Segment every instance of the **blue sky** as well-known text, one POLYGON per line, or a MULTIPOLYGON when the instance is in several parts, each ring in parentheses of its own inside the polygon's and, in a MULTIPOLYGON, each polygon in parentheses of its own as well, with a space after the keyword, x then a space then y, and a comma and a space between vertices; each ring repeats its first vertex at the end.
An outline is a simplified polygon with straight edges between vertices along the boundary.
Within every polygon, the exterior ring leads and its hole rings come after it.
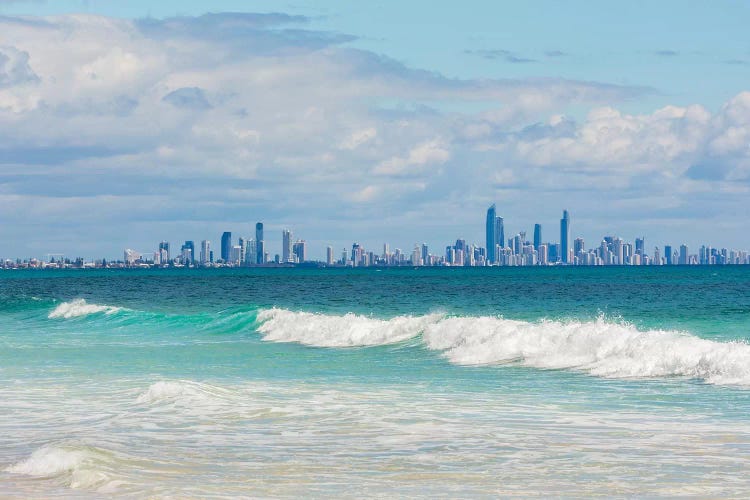
POLYGON ((309 241, 313 257, 322 257, 326 243, 348 247, 354 239, 374 248, 386 240, 407 250, 418 240, 438 249, 459 236, 481 243, 483 207, 495 201, 513 233, 543 222, 549 240, 563 207, 572 210, 573 232, 595 245, 604 233, 647 237, 648 246, 682 242, 750 247, 745 212, 749 183, 750 37, 746 34, 750 13, 748 2, 426 2, 219 2, 0 1, 0 133, 0 204, 5 203, 0 256, 39 256, 49 252, 118 255, 125 246, 147 251, 159 240, 217 239, 223 229, 250 235, 252 222, 262 218, 273 233, 287 226, 309 241))

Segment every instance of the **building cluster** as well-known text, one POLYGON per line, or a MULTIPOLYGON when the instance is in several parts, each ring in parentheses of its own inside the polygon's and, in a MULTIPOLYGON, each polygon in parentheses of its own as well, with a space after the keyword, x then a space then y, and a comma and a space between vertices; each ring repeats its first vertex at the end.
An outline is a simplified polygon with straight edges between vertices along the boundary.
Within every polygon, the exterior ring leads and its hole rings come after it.
POLYGON ((81 258, 70 260, 59 254, 48 254, 47 259, 9 260, 0 261, 0 268, 115 268, 138 267, 207 267, 286 266, 305 265, 339 267, 400 266, 538 266, 561 265, 593 266, 690 265, 750 265, 750 254, 746 251, 731 250, 704 245, 692 255, 686 245, 655 247, 651 253, 647 252, 644 237, 638 238, 632 243, 615 236, 606 236, 594 246, 587 249, 583 238, 572 239, 570 213, 564 209, 559 228, 559 242, 543 242, 542 224, 534 224, 532 241, 528 241, 526 232, 522 231, 506 238, 504 221, 493 204, 486 212, 485 245, 469 244, 463 239, 458 239, 439 254, 431 254, 427 244, 416 244, 410 253, 397 248, 392 251, 386 243, 381 253, 366 250, 360 243, 354 243, 350 249, 344 248, 337 260, 332 246, 326 247, 326 261, 309 261, 306 240, 294 239, 291 230, 283 229, 281 237, 281 253, 271 258, 265 240, 263 222, 256 223, 254 237, 241 237, 234 241, 231 232, 224 232, 220 238, 219 255, 215 255, 210 241, 204 239, 197 248, 191 239, 181 245, 178 252, 173 252, 169 241, 160 242, 156 251, 147 254, 129 249, 124 250, 123 259, 114 261, 101 260, 85 261, 81 258))
POLYGON ((151 259, 138 252, 128 249, 124 251, 123 263, 128 267, 172 267, 176 266, 189 267, 230 267, 303 264, 308 261, 307 256, 307 245, 305 240, 294 240, 291 231, 287 229, 282 230, 282 255, 277 254, 271 260, 264 235, 264 226, 261 221, 255 224, 255 232, 254 237, 239 237, 235 244, 231 232, 227 231, 222 234, 220 241, 220 253, 216 256, 209 240, 202 240, 197 251, 194 241, 190 240, 185 241, 176 255, 170 251, 170 242, 162 241, 151 259))

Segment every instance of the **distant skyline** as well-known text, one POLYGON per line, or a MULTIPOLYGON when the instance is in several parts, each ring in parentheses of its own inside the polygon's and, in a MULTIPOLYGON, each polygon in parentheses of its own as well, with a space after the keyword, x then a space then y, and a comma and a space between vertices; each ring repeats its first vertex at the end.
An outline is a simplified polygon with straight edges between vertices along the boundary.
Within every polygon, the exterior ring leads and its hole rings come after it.
POLYGON ((219 240, 223 231, 252 238, 256 221, 264 221, 268 253, 281 253, 282 228, 306 240, 311 259, 323 259, 330 243, 338 253, 355 240, 372 249, 387 242, 408 252, 415 242, 437 248, 458 237, 479 245, 486 241, 481 214, 494 202, 506 235, 532 231, 541 222, 546 236, 558 232, 562 207, 572 213, 571 237, 593 242, 609 233, 630 241, 644 235, 647 246, 715 244, 732 248, 750 248, 750 84, 749 3, 737 1, 686 4, 682 2, 517 2, 470 1, 447 5, 423 2, 362 4, 305 0, 291 4, 266 1, 175 2, 51 1, 0 0, 0 257, 42 257, 49 252, 94 257, 121 255, 123 245, 148 252, 160 241, 219 240))

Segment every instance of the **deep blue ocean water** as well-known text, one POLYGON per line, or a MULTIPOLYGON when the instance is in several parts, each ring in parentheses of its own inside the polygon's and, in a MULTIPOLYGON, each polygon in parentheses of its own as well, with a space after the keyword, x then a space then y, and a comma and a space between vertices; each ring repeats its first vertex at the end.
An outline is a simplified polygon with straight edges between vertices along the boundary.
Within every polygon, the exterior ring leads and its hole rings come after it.
POLYGON ((673 267, 625 268, 476 268, 7 271, 0 273, 0 493, 17 497, 130 495, 160 497, 438 496, 555 495, 747 496, 750 492, 750 345, 750 267, 673 267))

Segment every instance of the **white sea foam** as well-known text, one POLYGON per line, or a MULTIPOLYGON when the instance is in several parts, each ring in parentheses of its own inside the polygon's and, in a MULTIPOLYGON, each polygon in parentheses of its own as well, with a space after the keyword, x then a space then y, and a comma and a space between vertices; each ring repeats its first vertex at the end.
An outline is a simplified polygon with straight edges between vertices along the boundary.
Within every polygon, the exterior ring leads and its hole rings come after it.
POLYGON ((45 478, 61 477, 67 485, 73 488, 94 488, 99 487, 111 490, 113 486, 106 470, 106 465, 113 460, 109 454, 95 448, 83 446, 54 446, 50 445, 41 447, 33 452, 29 458, 5 468, 5 472, 45 478))
POLYGON ((122 308, 113 306, 93 304, 88 303, 83 299, 76 299, 69 302, 64 302, 58 305, 48 316, 48 318, 64 318, 66 319, 100 313, 108 314, 113 314, 122 310, 122 308))
POLYGON ((440 320, 441 315, 413 316, 399 316, 386 321, 353 314, 348 314, 341 316, 296 312, 275 308, 261 311, 258 315, 258 320, 262 322, 257 329, 266 340, 280 342, 296 342, 307 345, 323 347, 348 347, 381 345, 395 343, 411 338, 423 331, 426 326, 440 320))
POLYGON ((517 361, 524 365, 549 369, 578 369, 596 376, 618 378, 679 376, 702 379, 709 383, 750 385, 750 346, 737 342, 718 342, 699 338, 683 332, 656 330, 639 331, 630 324, 608 322, 603 319, 586 322, 543 321, 534 323, 488 317, 478 318, 446 318, 427 327, 423 336, 428 347, 444 351, 447 358, 456 364, 485 364, 517 361))
POLYGON ((576 369, 598 377, 624 378, 689 377, 715 384, 750 385, 750 345, 740 342, 719 342, 700 338, 684 332, 660 330, 639 330, 632 325, 599 319, 594 321, 554 321, 526 322, 493 317, 449 317, 434 315, 416 317, 402 316, 385 321, 352 314, 341 316, 305 313, 272 309, 260 312, 259 319, 264 322, 258 328, 265 339, 280 342, 297 342, 308 345, 326 347, 366 346, 393 343, 420 335, 428 348, 441 351, 452 363, 466 365, 496 364, 513 362, 527 366, 546 369, 576 369))
POLYGON ((138 396, 136 402, 140 404, 147 404, 168 401, 182 400, 195 402, 199 401, 208 402, 214 402, 218 399, 226 398, 229 395, 227 390, 206 384, 197 382, 182 380, 176 381, 159 381, 150 385, 147 390, 138 396))

